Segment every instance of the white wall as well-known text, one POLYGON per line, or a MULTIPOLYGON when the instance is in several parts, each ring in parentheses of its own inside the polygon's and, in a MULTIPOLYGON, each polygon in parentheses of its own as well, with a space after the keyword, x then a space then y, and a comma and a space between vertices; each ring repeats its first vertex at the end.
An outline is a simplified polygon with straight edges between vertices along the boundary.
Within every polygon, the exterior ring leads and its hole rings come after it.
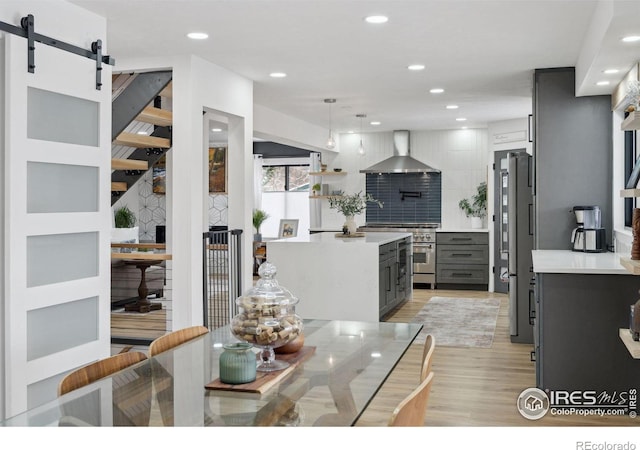
MULTIPOLYGON (((5 388, 5 341, 4 330, 6 329, 5 322, 5 284, 4 280, 5 230, 5 208, 4 195, 0 195, 0 255, 3 255, 0 259, 0 324, 3 330, 0 334, 0 420, 4 419, 5 403, 4 394, 5 388)), ((4 125, 4 114, 5 108, 4 95, 5 81, 4 77, 5 71, 5 41, 0 35, 0 136, 3 136, 0 140, 0 186, 4 186, 5 178, 4 172, 5 170, 5 145, 4 138, 5 134, 4 125)))
POLYGON ((169 68, 173 70, 173 147, 167 159, 167 247, 173 258, 171 265, 173 269, 172 292, 174 301, 172 323, 173 330, 202 322, 202 285, 201 254, 202 232, 208 230, 209 208, 207 168, 208 142, 204 142, 202 110, 210 110, 228 116, 228 172, 228 227, 246 230, 243 236, 243 260, 247 262, 243 275, 243 290, 252 285, 252 243, 253 166, 252 143, 253 117, 253 83, 219 66, 189 55, 160 58, 146 58, 119 61, 118 69, 124 71, 157 70, 169 68))
POLYGON ((309 217, 309 192, 264 192, 262 195, 262 209, 267 212, 270 216, 261 227, 261 233, 264 238, 276 238, 279 234, 280 219, 299 219, 297 236, 308 234, 310 224, 309 217))
MULTIPOLYGON (((442 171, 442 227, 455 229, 470 228, 470 221, 457 206, 460 199, 468 197, 474 193, 478 183, 487 180, 487 165, 489 160, 487 146, 487 130, 483 129, 459 130, 423 130, 411 131, 410 140, 411 156, 442 171)), ((322 152, 323 162, 328 164, 328 168, 340 167, 349 174, 344 177, 326 178, 330 185, 329 190, 340 189, 350 194, 365 190, 365 175, 358 171, 393 155, 393 132, 383 132, 379 133, 363 133, 362 137, 365 155, 361 156, 357 152, 360 140, 360 133, 340 135, 339 139, 341 151, 338 155, 322 152)), ((341 227, 344 221, 342 215, 328 208, 328 203, 323 200, 322 223, 323 228, 341 227)), ((364 214, 356 218, 357 225, 364 225, 365 219, 364 214)))

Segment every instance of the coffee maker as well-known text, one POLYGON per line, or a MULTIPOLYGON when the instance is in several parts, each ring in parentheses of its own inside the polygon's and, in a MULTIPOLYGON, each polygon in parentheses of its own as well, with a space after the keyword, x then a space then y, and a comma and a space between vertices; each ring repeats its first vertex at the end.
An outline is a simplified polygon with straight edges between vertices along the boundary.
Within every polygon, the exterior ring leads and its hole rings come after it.
POLYGON ((601 225, 601 212, 599 206, 574 206, 572 210, 575 214, 578 227, 573 229, 571 237, 571 245, 573 251, 590 252, 604 252, 606 249, 606 234, 605 230, 601 225))

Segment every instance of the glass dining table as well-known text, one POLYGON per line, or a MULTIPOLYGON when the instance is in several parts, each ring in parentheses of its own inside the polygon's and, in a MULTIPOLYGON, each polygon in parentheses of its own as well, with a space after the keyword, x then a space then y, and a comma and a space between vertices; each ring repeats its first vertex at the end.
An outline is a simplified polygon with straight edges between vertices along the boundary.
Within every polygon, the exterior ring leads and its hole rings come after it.
POLYGON ((223 327, 103 379, 59 397, 55 400, 3 421, 0 426, 297 426, 353 426, 421 330, 423 325, 415 323, 377 323, 346 321, 304 320, 305 347, 312 349, 309 356, 264 392, 243 392, 239 390, 220 390, 204 388, 219 377, 219 358, 224 344, 237 341, 230 333, 229 327, 223 327))

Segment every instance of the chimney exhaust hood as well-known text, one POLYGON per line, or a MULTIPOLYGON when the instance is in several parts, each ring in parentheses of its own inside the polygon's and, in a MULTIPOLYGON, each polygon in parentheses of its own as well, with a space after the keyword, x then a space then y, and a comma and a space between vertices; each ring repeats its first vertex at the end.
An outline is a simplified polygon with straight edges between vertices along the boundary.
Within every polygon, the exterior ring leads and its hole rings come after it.
POLYGON ((409 141, 409 130, 395 130, 393 135, 394 141, 394 155, 365 169, 358 171, 361 173, 440 173, 440 170, 436 169, 421 162, 410 156, 409 141))

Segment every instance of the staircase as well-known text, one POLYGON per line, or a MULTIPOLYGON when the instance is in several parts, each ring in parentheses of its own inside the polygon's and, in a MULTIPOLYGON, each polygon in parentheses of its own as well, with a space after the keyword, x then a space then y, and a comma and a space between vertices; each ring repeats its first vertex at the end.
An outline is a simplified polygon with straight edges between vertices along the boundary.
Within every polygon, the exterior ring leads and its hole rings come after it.
POLYGON ((124 74, 114 75, 112 81, 112 153, 111 206, 115 204, 125 191, 131 188, 171 147, 172 113, 167 107, 172 103, 172 71, 162 71, 133 74, 124 74))

